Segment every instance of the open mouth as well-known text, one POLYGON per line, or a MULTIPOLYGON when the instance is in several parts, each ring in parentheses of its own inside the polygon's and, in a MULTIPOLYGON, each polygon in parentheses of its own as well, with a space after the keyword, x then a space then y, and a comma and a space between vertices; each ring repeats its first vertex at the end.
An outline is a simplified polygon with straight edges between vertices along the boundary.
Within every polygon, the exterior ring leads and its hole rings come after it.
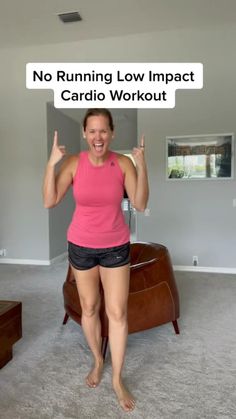
POLYGON ((103 150, 104 144, 102 143, 94 143, 93 147, 94 147, 96 151, 101 152, 103 150))

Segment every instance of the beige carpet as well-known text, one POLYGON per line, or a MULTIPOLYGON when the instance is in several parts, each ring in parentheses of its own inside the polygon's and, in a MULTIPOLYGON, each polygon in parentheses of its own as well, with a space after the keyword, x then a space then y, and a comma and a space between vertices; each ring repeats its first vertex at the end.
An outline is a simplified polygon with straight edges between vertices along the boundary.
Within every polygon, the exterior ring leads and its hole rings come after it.
POLYGON ((79 326, 72 321, 65 326, 61 326, 64 313, 61 288, 65 277, 66 262, 49 267, 29 267, 0 265, 0 299, 23 301, 23 338, 14 345, 14 358, 0 372, 0 419, 68 419, 103 418, 121 419, 128 417, 138 419, 235 419, 236 412, 236 275, 229 275, 177 272, 176 276, 181 300, 180 336, 175 335, 171 323, 145 332, 129 335, 126 362, 124 373, 125 382, 137 399, 137 407, 133 413, 123 413, 117 403, 111 388, 111 371, 110 356, 108 355, 102 381, 98 389, 88 389, 84 384, 84 378, 90 366, 91 357, 79 326))

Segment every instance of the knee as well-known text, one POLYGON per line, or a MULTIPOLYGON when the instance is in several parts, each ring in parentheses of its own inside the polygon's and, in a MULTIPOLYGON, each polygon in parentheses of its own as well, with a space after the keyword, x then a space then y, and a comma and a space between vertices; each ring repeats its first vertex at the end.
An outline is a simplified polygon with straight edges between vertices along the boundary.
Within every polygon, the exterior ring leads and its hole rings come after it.
POLYGON ((83 301, 82 303, 81 301, 82 312, 83 316, 87 317, 91 317, 99 313, 100 302, 98 301, 94 303, 91 303, 87 301, 83 301))
POLYGON ((116 307, 111 308, 107 309, 107 315, 110 321, 117 322, 117 323, 121 323, 126 322, 127 316, 127 312, 126 308, 116 307))

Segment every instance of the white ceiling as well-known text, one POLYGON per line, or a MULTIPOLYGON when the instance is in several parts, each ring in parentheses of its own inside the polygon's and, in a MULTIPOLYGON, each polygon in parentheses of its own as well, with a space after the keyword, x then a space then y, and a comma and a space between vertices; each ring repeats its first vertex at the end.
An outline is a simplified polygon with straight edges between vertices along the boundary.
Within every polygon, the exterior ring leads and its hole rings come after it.
POLYGON ((88 39, 92 39, 155 31, 188 28, 202 28, 217 25, 231 25, 236 23, 236 0, 98 0, 0 0, 0 48, 78 41, 88 39), (78 10, 84 21, 68 24, 63 24, 56 14, 78 10))

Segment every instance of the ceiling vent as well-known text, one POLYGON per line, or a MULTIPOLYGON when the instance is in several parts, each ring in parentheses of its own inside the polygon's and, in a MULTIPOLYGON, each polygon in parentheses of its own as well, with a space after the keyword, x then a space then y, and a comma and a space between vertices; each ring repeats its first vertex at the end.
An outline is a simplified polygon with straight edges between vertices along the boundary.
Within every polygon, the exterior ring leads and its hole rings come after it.
POLYGON ((59 19, 64 23, 70 23, 75 22, 83 20, 78 12, 68 12, 66 13, 58 14, 59 19))

